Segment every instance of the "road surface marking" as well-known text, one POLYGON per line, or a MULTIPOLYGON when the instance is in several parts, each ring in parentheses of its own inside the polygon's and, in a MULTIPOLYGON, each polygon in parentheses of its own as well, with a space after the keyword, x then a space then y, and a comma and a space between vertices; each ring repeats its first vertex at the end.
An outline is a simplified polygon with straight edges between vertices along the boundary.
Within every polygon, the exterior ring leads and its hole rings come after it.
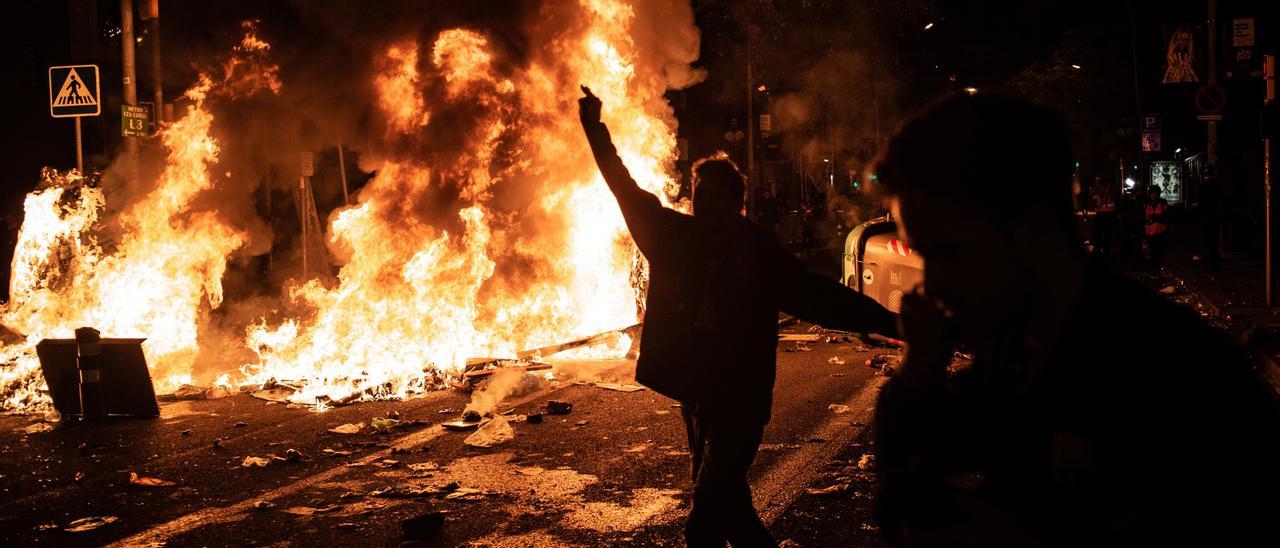
POLYGON ((871 419, 876 397, 887 378, 878 376, 868 381, 862 388, 842 404, 850 406, 851 412, 835 415, 812 432, 809 436, 829 440, 825 443, 807 443, 790 453, 779 462, 765 471, 752 485, 755 506, 766 525, 772 525, 818 475, 840 449, 861 434, 871 419), (864 426, 849 426, 850 422, 864 426))

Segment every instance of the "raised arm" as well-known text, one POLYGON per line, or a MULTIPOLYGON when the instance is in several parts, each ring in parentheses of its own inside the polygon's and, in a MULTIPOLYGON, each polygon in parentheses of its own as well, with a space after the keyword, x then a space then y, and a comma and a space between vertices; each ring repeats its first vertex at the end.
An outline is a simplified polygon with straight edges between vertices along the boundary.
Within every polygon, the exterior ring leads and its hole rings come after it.
POLYGON ((622 162, 612 141, 608 128, 600 121, 601 101, 587 88, 583 86, 584 97, 579 99, 579 110, 580 118, 594 157, 603 177, 616 199, 633 238, 644 254, 652 260, 652 254, 663 246, 659 232, 665 224, 663 216, 680 215, 663 207, 657 197, 641 188, 631 176, 622 162))

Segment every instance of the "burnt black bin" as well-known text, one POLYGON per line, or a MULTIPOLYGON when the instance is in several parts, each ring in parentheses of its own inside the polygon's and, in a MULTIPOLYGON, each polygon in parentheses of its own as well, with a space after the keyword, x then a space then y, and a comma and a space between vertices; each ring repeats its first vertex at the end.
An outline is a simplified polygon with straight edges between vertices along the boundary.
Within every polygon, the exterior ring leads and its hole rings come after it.
MULTIPOLYGON (((141 346, 143 338, 102 338, 101 342, 101 384, 106 415, 151 418, 159 417, 159 410, 151 378, 141 346)), ((75 339, 45 339, 37 344, 36 349, 55 409, 64 417, 83 417, 80 401, 80 372, 77 366, 77 343, 75 339)))

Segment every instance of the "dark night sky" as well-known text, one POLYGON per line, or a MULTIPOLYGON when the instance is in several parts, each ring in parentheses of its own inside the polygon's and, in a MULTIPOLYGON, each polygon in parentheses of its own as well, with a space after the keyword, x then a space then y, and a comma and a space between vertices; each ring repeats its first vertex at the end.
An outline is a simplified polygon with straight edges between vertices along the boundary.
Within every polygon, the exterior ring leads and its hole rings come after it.
MULTIPOLYGON (((780 12, 782 19, 758 18, 760 41, 770 45, 758 61, 757 82, 768 83, 773 97, 800 90, 818 94, 823 110, 841 110, 840 97, 866 102, 862 86, 870 76, 889 84, 885 125, 890 128, 901 118, 941 95, 967 85, 999 90, 1020 73, 1054 55, 1068 36, 1084 36, 1084 56, 1094 61, 1084 82, 1101 92, 1106 104, 1088 104, 1095 95, 1081 95, 1086 107, 1111 115, 1111 110, 1133 112, 1133 70, 1129 51, 1130 5, 1139 34, 1140 77, 1147 81, 1160 66, 1159 23, 1203 19, 1204 2, 1143 0, 1026 2, 1010 0, 922 0, 845 2, 836 0, 761 1, 758 9, 780 12), (839 65, 823 55, 839 49, 855 53, 850 65, 839 65), (822 62, 842 68, 822 71, 822 62), (922 28, 929 21, 936 25, 927 32, 922 28)), ((3 200, 8 208, 33 184, 41 165, 72 163, 69 120, 49 120, 46 110, 45 67, 72 61, 72 32, 93 32, 83 27, 67 27, 78 11, 116 6, 115 1, 73 0, 66 2, 22 2, 10 9, 17 31, 6 34, 12 52, 5 92, 12 122, 10 157, 4 170, 3 200)), ((287 35, 300 18, 298 6, 310 3, 281 1, 163 2, 166 72, 170 97, 183 88, 193 73, 192 65, 225 47, 240 20, 252 16, 263 20, 264 31, 287 35)), ((709 79, 688 92, 687 129, 703 127, 713 136, 729 118, 742 115, 745 91, 742 55, 742 22, 725 13, 744 3, 728 0, 693 0, 703 35, 702 65, 709 69, 709 79)), ((105 117, 86 124, 86 141, 91 153, 115 141, 104 125, 119 121, 105 117)), ((1257 4, 1249 0, 1221 0, 1223 11, 1247 11, 1257 4)), ((428 1, 401 19, 439 17, 428 1)), ((95 47, 105 71, 115 70, 110 47, 95 47)), ((323 42, 327 37, 292 35, 290 40, 323 42)), ((470 11, 486 11, 487 2, 468 3, 470 11)), ((280 48, 293 54, 305 54, 306 47, 280 48)), ((146 64, 140 60, 141 82, 146 85, 146 64)), ((866 113, 852 108, 846 116, 859 117, 866 113)), ((104 84, 117 81, 104 74, 104 84)))

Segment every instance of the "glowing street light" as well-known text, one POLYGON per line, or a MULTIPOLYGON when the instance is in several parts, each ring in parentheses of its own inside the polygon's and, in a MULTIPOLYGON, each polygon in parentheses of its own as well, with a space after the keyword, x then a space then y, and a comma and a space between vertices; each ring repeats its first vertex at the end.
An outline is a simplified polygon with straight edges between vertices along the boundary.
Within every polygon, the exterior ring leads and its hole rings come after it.
POLYGON ((934 27, 934 23, 932 22, 928 22, 923 28, 923 30, 927 31, 933 28, 934 27))
POLYGON ((965 92, 970 95, 974 95, 978 92, 978 88, 971 86, 963 88, 965 92))

